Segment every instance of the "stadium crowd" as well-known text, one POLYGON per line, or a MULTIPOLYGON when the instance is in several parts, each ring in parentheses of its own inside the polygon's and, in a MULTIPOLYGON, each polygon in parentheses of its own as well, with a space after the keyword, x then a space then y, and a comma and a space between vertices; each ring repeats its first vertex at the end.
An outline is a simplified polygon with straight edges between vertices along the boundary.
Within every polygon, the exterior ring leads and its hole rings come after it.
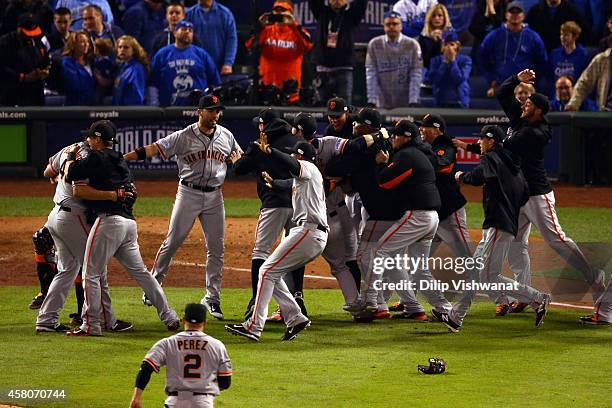
MULTIPOLYGON (((235 65, 238 49, 245 50, 255 62, 253 92, 267 104, 289 104, 316 105, 336 96, 353 101, 356 32, 366 13, 369 0, 307 0, 316 22, 314 33, 299 25, 291 0, 276 0, 268 10, 253 10, 255 24, 242 49, 235 20, 226 0, 0 0, 0 106, 43 106, 56 97, 55 105, 143 105, 160 106, 193 105, 194 95, 215 87, 240 82, 249 70, 235 65), (304 59, 307 53, 314 72, 303 82, 304 59)), ((537 73, 536 90, 550 95, 554 111, 612 111, 612 4, 604 0, 528 0, 523 2, 503 0, 398 0, 382 20, 384 34, 370 39, 367 45, 365 68, 367 104, 380 108, 427 106, 467 108, 480 106, 473 101, 491 99, 500 83, 507 77, 529 67, 537 73)))

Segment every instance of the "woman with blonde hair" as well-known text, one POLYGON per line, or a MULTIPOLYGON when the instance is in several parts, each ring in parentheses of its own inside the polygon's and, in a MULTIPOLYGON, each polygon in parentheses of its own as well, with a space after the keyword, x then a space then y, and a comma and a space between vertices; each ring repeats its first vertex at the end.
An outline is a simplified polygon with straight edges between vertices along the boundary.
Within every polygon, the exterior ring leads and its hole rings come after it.
POLYGON ((94 104, 96 89, 96 80, 91 65, 93 58, 93 51, 90 44, 89 35, 83 30, 71 32, 68 38, 62 56, 62 72, 64 83, 64 88, 66 99, 65 105, 90 105, 94 104))
POLYGON ((442 4, 439 3, 434 5, 429 9, 425 18, 425 22, 423 30, 419 36, 418 41, 421 47, 424 67, 429 68, 430 60, 441 53, 443 32, 452 29, 452 26, 447 8, 442 4))
POLYGON ((134 37, 128 35, 124 35, 119 38, 117 42, 116 52, 118 61, 120 64, 120 70, 115 80, 113 99, 113 105, 143 105, 145 96, 145 88, 149 63, 147 55, 144 49, 134 37))

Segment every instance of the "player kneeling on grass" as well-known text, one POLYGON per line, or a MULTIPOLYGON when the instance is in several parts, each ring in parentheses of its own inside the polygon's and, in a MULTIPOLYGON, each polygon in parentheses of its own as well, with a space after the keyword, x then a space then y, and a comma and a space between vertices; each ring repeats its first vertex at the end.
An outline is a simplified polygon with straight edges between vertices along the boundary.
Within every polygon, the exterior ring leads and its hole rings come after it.
MULTIPOLYGON (((456 180, 470 185, 483 186, 483 203, 485 218, 483 224, 483 235, 474 254, 475 259, 482 259, 484 267, 477 269, 471 279, 479 279, 481 283, 499 284, 505 290, 494 293, 498 303, 507 303, 507 297, 511 296, 532 306, 536 311, 536 327, 540 326, 545 318, 550 295, 501 275, 503 264, 508 254, 508 250, 518 230, 519 209, 529 200, 529 192, 527 183, 520 168, 520 160, 502 145, 505 135, 500 127, 492 125, 483 126, 480 135, 481 159, 479 165, 470 172, 457 172, 455 176, 456 180)), ((435 310, 432 311, 435 317, 442 322, 452 331, 458 331, 469 308, 470 301, 457 302, 449 313, 440 313, 435 310)), ((469 292, 473 300, 475 292, 469 292)))
POLYGON ((130 407, 135 408, 142 407, 141 396, 150 379, 152 372, 159 372, 160 367, 166 365, 166 385, 165 389, 168 396, 164 403, 166 407, 184 407, 213 408, 214 398, 219 395, 220 391, 228 389, 231 383, 232 367, 230 359, 224 344, 220 341, 202 332, 207 323, 205 306, 200 304, 186 304, 183 320, 185 331, 158 341, 149 351, 144 358, 136 379, 136 383, 130 407))
POLYGON ((287 273, 306 264, 320 255, 326 246, 329 228, 327 222, 324 188, 322 175, 314 163, 316 152, 314 147, 306 141, 297 143, 291 156, 271 147, 267 141, 267 136, 262 132, 260 139, 256 144, 260 149, 274 160, 283 163, 294 178, 285 180, 274 180, 265 173, 264 177, 271 188, 292 189, 293 222, 296 226, 292 228, 287 236, 261 266, 253 314, 248 320, 241 324, 229 324, 224 327, 231 333, 258 341, 266 321, 268 305, 273 294, 281 309, 287 328, 281 340, 292 340, 303 330, 310 325, 310 320, 304 316, 282 277, 287 273))

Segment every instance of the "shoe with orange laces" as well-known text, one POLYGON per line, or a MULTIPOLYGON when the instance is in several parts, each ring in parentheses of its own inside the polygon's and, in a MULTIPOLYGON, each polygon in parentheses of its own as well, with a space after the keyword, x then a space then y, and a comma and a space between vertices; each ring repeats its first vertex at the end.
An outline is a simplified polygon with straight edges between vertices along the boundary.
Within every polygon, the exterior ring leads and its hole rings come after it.
POLYGON ((589 316, 585 316, 578 318, 578 322, 584 325, 608 325, 612 324, 612 322, 601 320, 600 321, 599 317, 595 314, 589 316))
POLYGON ((404 306, 398 301, 389 306, 389 311, 392 312, 403 312, 404 310, 404 306))
POLYGON ((101 337, 101 335, 96 335, 88 333, 85 331, 77 327, 77 328, 71 330, 67 332, 66 333, 67 336, 74 337, 90 337, 88 336, 97 337, 101 337))
POLYGON ((527 307, 529 307, 529 305, 530 304, 526 303, 515 301, 510 305, 510 309, 509 313, 520 313, 524 312, 527 307))
POLYGON ((428 322, 429 320, 425 312, 420 312, 410 313, 403 311, 400 313, 395 314, 391 317, 394 319, 404 319, 413 320, 419 322, 428 322))
POLYGON ((277 307, 277 308, 266 320, 266 322, 277 323, 284 323, 284 319, 282 315, 281 311, 279 307, 277 307))
POLYGON ((500 304, 496 306, 496 312, 495 316, 497 317, 501 317, 505 316, 509 313, 510 309, 510 305, 506 304, 500 304))

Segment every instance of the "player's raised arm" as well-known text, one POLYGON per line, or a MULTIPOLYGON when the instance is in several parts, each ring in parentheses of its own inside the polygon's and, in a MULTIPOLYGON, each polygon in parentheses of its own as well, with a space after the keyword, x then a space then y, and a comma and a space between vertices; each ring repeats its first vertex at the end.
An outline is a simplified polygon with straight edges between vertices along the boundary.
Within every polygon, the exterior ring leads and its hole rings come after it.
POLYGON ((259 140, 253 143, 263 152, 270 155, 273 159, 283 163, 286 167, 289 172, 296 177, 300 175, 300 171, 301 167, 298 161, 294 158, 288 154, 284 153, 277 149, 271 147, 268 143, 266 134, 262 132, 259 140))
POLYGON ((125 161, 133 161, 149 159, 158 155, 160 155, 159 147, 154 143, 136 149, 123 155, 125 161))

